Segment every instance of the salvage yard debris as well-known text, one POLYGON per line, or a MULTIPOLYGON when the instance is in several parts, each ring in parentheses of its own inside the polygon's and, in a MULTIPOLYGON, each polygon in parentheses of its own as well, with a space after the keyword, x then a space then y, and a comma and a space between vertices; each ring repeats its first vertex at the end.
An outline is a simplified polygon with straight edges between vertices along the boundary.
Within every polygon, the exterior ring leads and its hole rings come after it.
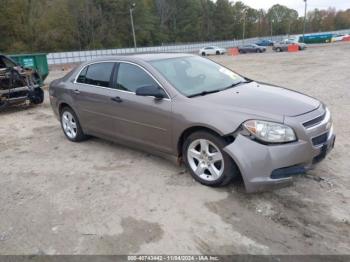
POLYGON ((44 100, 44 93, 41 87, 39 74, 35 70, 22 67, 12 60, 6 56, 0 55, 0 110, 1 110, 11 105, 18 104, 28 101, 33 104, 41 104, 44 100))

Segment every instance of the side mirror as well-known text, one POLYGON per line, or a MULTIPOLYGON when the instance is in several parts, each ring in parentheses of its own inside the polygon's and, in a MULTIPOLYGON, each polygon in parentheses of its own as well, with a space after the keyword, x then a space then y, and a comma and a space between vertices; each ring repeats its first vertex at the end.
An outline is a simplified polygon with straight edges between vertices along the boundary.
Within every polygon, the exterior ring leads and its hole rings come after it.
POLYGON ((136 90, 136 95, 141 96, 152 96, 156 98, 157 99, 162 99, 166 97, 166 95, 163 90, 163 89, 158 86, 143 86, 145 87, 141 87, 136 90))

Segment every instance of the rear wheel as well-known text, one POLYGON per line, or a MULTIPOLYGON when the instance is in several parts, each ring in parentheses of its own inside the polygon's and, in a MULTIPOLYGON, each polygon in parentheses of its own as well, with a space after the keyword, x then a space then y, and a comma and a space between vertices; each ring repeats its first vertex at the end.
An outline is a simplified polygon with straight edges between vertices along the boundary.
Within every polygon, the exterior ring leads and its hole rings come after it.
POLYGON ((282 52, 282 49, 280 48, 276 48, 277 53, 278 52, 282 52))
POLYGON ((218 51, 216 51, 216 55, 220 55, 220 52, 218 51))
POLYGON ((79 142, 85 140, 87 137, 83 132, 79 122, 78 118, 75 113, 72 109, 68 107, 64 107, 61 111, 61 124, 63 131, 65 135, 70 141, 75 142, 79 142))
POLYGON ((203 184, 209 186, 223 186, 227 184, 239 174, 238 170, 234 162, 231 158, 223 149, 226 145, 226 142, 221 138, 209 132, 203 131, 192 133, 185 141, 183 148, 183 156, 185 163, 194 179, 203 184))

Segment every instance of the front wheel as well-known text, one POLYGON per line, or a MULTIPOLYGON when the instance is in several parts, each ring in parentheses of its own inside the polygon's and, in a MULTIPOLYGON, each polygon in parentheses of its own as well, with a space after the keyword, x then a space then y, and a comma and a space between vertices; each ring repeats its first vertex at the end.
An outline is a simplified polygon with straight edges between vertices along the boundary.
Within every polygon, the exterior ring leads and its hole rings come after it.
POLYGON ((67 107, 66 107, 62 109, 61 114, 61 124, 63 131, 65 135, 70 141, 75 142, 79 142, 84 140, 88 137, 83 133, 83 131, 80 125, 78 118, 75 113, 71 108, 67 107))
POLYGON ((185 141, 183 148, 183 156, 185 163, 194 179, 203 184, 209 186, 223 186, 227 184, 239 174, 238 170, 234 162, 231 158, 223 149, 226 145, 225 140, 211 133, 203 131, 192 133, 185 141))
POLYGON ((206 53, 204 52, 202 52, 202 56, 206 56, 206 53))

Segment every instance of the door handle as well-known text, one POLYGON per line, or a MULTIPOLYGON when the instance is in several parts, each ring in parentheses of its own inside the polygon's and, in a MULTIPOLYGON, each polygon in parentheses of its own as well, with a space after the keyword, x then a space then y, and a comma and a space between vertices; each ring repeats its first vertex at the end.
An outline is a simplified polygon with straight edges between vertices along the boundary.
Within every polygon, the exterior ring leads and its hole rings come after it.
POLYGON ((123 102, 123 100, 118 96, 116 97, 111 98, 112 101, 119 103, 123 102))
POLYGON ((80 94, 80 91, 77 89, 76 88, 73 92, 76 94, 80 94))

